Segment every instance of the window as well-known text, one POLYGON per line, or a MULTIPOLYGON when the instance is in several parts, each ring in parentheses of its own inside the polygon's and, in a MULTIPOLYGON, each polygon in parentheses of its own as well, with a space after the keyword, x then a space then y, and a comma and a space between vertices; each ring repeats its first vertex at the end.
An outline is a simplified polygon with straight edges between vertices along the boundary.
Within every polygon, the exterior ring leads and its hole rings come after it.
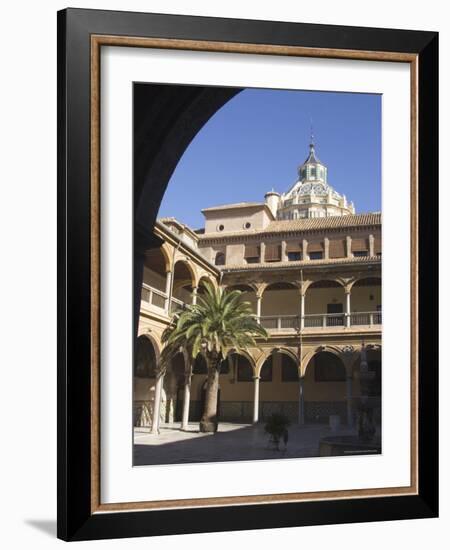
POLYGON ((354 257, 363 257, 368 256, 369 247, 368 244, 368 239, 364 237, 365 238, 352 238, 351 245, 351 251, 354 257))
POLYGON ((289 252, 287 253, 288 259, 288 261, 298 261, 302 260, 302 253, 299 251, 295 251, 297 252, 289 252))
POLYGON ((224 225, 222 224, 221 224, 218 226, 218 230, 221 231, 225 230, 224 229, 224 225))
POLYGON ((346 243, 344 239, 337 239, 335 240, 330 240, 329 245, 329 257, 332 258, 342 258, 346 257, 346 243))
POLYGON ((282 382, 298 382, 299 378, 297 366, 291 358, 284 354, 282 354, 281 372, 281 376, 282 382))
POLYGON ((220 266, 225 265, 225 254, 222 252, 217 252, 216 256, 215 257, 215 265, 220 266))
POLYGON ((265 258, 264 258, 266 262, 274 262, 281 261, 281 246, 279 245, 269 244, 266 246, 265 253, 265 258))
POLYGON ((260 247, 257 245, 246 245, 245 248, 244 257, 247 263, 258 263, 260 260, 260 247))
POLYGON ((323 259, 323 252, 319 251, 321 252, 310 252, 309 255, 309 259, 312 260, 318 260, 323 259))
POLYGON ((244 225, 245 230, 246 229, 249 229, 251 227, 251 223, 250 222, 246 222, 244 225))

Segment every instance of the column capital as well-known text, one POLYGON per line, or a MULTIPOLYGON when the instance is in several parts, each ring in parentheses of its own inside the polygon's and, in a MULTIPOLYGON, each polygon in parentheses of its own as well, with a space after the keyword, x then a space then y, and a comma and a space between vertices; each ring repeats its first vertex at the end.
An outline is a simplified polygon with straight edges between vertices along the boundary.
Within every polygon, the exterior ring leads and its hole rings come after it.
POLYGON ((259 375, 255 375, 254 377, 253 375, 253 380, 256 381, 256 380, 260 380, 261 377, 259 375))

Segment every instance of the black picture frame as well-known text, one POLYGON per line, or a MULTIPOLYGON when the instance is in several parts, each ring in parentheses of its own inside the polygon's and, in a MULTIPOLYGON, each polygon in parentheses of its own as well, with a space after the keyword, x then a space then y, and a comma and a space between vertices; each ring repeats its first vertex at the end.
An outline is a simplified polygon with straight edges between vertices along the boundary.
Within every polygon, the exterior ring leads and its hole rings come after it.
POLYGON ((78 9, 66 9, 58 13, 58 471, 58 537, 65 540, 78 540, 253 529, 437 517, 438 511, 438 145, 438 33, 430 32, 261 21, 78 9), (334 49, 352 51, 402 52, 416 55, 418 63, 418 270, 418 365, 427 367, 418 369, 418 491, 417 495, 314 501, 202 507, 93 513, 91 499, 93 482, 91 444, 91 362, 92 358, 91 311, 91 152, 91 35, 127 36, 334 49))

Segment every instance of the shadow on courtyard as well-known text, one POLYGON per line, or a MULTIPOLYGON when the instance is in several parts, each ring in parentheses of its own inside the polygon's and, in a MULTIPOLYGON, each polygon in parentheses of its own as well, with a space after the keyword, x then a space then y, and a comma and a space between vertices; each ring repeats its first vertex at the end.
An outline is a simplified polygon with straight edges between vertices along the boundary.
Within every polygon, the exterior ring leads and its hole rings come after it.
MULTIPOLYGON (((182 431, 177 427, 163 427, 159 436, 151 435, 143 429, 135 429, 133 451, 133 466, 149 465, 236 461, 310 457, 319 456, 319 443, 320 439, 332 433, 329 427, 313 425, 309 426, 302 426, 294 425, 289 428, 289 440, 286 446, 281 442, 280 450, 276 450, 270 442, 263 425, 243 425, 221 424, 216 434, 199 434, 197 425, 192 424, 187 432, 182 431)), ((337 433, 341 435, 355 434, 353 430, 341 427, 337 433)))

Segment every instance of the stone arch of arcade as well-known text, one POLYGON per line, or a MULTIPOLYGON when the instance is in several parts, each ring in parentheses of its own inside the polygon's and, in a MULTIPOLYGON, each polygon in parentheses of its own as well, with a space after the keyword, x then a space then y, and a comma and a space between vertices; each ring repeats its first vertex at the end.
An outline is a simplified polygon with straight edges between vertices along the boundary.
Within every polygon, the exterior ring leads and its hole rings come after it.
POLYGON ((196 288, 196 273, 191 263, 183 259, 177 259, 174 264, 172 276, 172 280, 170 293, 171 305, 170 311, 173 312, 183 307, 183 304, 190 304, 192 301, 194 288, 196 288))
POLYGON ((142 334, 137 338, 136 349, 134 357, 133 380, 133 420, 134 426, 150 426, 152 421, 156 382, 160 352, 158 344, 154 338, 147 334, 142 334))
POLYGON ((297 328, 300 311, 300 292, 298 286, 292 282, 274 282, 265 286, 261 296, 260 316, 262 325, 267 329, 276 329, 297 328))
POLYGON ((309 283, 306 287, 304 297, 304 305, 302 308, 304 311, 304 327, 343 326, 345 323, 345 316, 350 305, 347 301, 344 285, 340 281, 333 279, 321 279, 309 283))
POLYGON ((364 277, 358 278, 352 282, 349 286, 351 292, 352 316, 351 322, 358 325, 367 324, 365 325, 381 324, 382 306, 382 286, 381 277, 364 277))
POLYGON ((349 393, 348 370, 341 354, 330 347, 323 347, 309 354, 303 363, 302 392, 302 404, 304 423, 328 423, 330 416, 338 416, 341 423, 352 423, 352 414, 348 407, 352 397, 349 393))
POLYGON ((298 422, 299 414, 299 363, 297 353, 290 348, 280 347, 274 347, 262 355, 258 362, 256 371, 254 397, 254 409, 253 422, 264 421, 273 413, 285 414, 292 422, 298 422))
POLYGON ((137 333, 145 252, 150 249, 159 247, 163 243, 152 233, 161 202, 170 178, 181 157, 192 140, 205 124, 220 108, 241 91, 241 88, 228 88, 197 86, 182 86, 158 84, 141 84, 133 88, 134 120, 133 166, 134 170, 134 303, 135 335, 137 333))
POLYGON ((141 291, 141 301, 163 309, 168 307, 168 295, 170 288, 170 275, 171 277, 170 257, 165 247, 163 246, 152 249, 146 251, 144 261, 142 286, 141 291))

